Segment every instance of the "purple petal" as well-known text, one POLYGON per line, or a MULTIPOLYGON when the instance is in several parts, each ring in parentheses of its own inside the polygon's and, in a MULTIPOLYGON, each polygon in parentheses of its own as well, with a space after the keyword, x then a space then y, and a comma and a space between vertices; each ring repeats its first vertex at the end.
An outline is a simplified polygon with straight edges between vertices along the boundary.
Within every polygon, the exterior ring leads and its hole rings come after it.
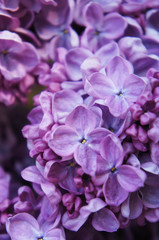
POLYGON ((137 76, 133 74, 129 75, 129 76, 126 81, 124 81, 123 87, 124 91, 125 99, 129 102, 131 103, 136 101, 139 96, 141 95, 145 88, 146 84, 142 79, 137 76))
POLYGON ((58 127, 57 127, 53 133, 52 133, 48 142, 49 147, 57 154, 61 156, 68 156, 73 154, 76 148, 80 143, 80 140, 81 138, 76 131, 72 128, 68 126, 60 126, 58 127))
MULTIPOLYGON (((149 208, 158 208, 159 206, 159 189, 158 187, 145 184, 144 188, 141 188, 142 199, 144 206, 148 207, 149 208)), ((154 179, 157 180, 158 182, 158 179, 154 179)))
POLYGON ((81 70, 83 75, 83 79, 85 83, 85 79, 88 75, 89 76, 93 73, 99 71, 101 69, 101 65, 100 60, 98 57, 94 56, 87 58, 81 65, 81 70))
POLYGON ((115 91, 117 92, 113 95, 112 96, 108 96, 105 100, 105 104, 109 109, 110 113, 115 117, 119 117, 121 118, 125 117, 125 116, 127 113, 129 109, 130 105, 127 101, 124 95, 124 94, 121 93, 121 97, 120 95, 120 91, 118 90, 115 91))
POLYGON ((157 175, 159 174, 159 169, 157 165, 155 163, 151 162, 146 162, 142 164, 141 165, 142 169, 146 171, 147 172, 157 175))
POLYGON ((119 140, 115 135, 111 134, 104 138, 104 139, 101 143, 100 149, 100 153, 101 155, 105 160, 105 164, 107 165, 108 169, 111 169, 113 167, 117 167, 121 165, 123 161, 123 150, 121 144, 119 140))
POLYGON ((69 49, 74 48, 79 46, 79 38, 77 34, 71 27, 67 27, 66 32, 65 34, 65 29, 61 34, 61 31, 59 32, 57 36, 53 37, 53 39, 51 41, 52 53, 55 59, 57 56, 57 51, 58 53, 57 49, 61 47, 63 47, 69 50, 69 49))
POLYGON ((101 73, 97 72, 91 75, 89 80, 90 86, 88 85, 85 86, 85 91, 92 96, 97 97, 102 99, 106 99, 108 95, 109 96, 113 95, 113 90, 115 87, 112 81, 108 77, 101 73))
POLYGON ((94 175, 96 170, 97 162, 97 157, 98 155, 86 144, 88 143, 82 144, 83 143, 79 144, 75 152, 74 156, 77 163, 83 168, 84 172, 88 173, 90 175, 94 175))
POLYGON ((93 149, 94 151, 99 152, 99 146, 101 142, 104 138, 105 137, 109 134, 111 134, 109 133, 111 132, 106 129, 98 127, 99 128, 97 128, 89 133, 88 132, 87 138, 88 136, 89 146, 89 147, 93 149))
POLYGON ((130 194, 126 201, 122 204, 121 208, 121 212, 124 217, 127 218, 132 219, 136 219, 141 215, 143 208, 143 203, 138 194, 138 192, 136 192, 131 194, 130 194))
POLYGON ((111 210, 110 210, 106 208, 103 209, 97 212, 93 215, 92 224, 94 228, 98 231, 115 232, 119 227, 119 223, 117 219, 111 210))
POLYGON ((59 35, 60 29, 60 27, 58 26, 54 26, 48 22, 43 18, 42 14, 38 14, 35 19, 35 22, 34 23, 36 31, 39 37, 44 40, 48 40, 53 37, 55 37, 58 33, 59 35))
POLYGON ((54 118, 56 122, 64 123, 65 121, 65 119, 70 112, 74 110, 74 108, 83 103, 83 99, 82 98, 78 93, 68 89, 69 90, 65 90, 61 91, 55 93, 53 101, 53 106, 52 106, 54 114, 54 118))
POLYGON ((21 172, 22 179, 23 178, 28 181, 31 182, 35 183, 40 184, 43 178, 40 172, 36 166, 30 166, 26 168, 21 172))
POLYGON ((114 39, 112 40, 119 38, 124 32, 127 25, 126 21, 125 20, 120 14, 116 13, 111 13, 106 15, 102 25, 99 30, 101 30, 101 31, 106 33, 107 39, 114 39))
POLYGON ((151 127, 148 131, 148 137, 155 143, 157 143, 159 140, 159 118, 156 118, 154 122, 153 122, 151 127))
POLYGON ((19 24, 19 19, 15 17, 13 17, 7 12, 2 10, 1 6, 0 9, 1 9, 0 14, 0 19, 1 23, 0 30, 2 31, 4 29, 8 29, 13 30, 19 27, 20 23, 19 24))
POLYGON ((39 126, 39 128, 45 131, 49 128, 52 123, 53 125, 54 120, 52 114, 52 101, 53 95, 50 93, 46 91, 45 91, 40 94, 39 101, 43 111, 43 117, 41 122, 39 126))
POLYGON ((152 55, 148 56, 149 55, 143 55, 143 56, 137 59, 135 59, 137 60, 133 62, 134 70, 135 74, 140 75, 138 76, 143 76, 144 77, 149 69, 152 68, 157 68, 158 70, 159 62, 157 58, 156 60, 156 57, 152 55))
MULTIPOLYGON (((75 183, 74 178, 77 174, 76 173, 77 169, 76 166, 71 167, 73 166, 67 166, 68 170, 68 173, 65 179, 61 182, 59 182, 59 186, 64 189, 68 191, 77 195, 81 194, 82 192, 83 194, 83 188, 76 188, 76 187, 75 183)), ((69 164, 71 165, 71 163, 69 164)))
POLYGON ((86 26, 88 25, 89 27, 89 25, 95 28, 99 28, 100 24, 102 23, 104 14, 102 6, 97 3, 90 2, 86 7, 84 13, 85 22, 86 26))
POLYGON ((122 188, 117 179, 117 174, 115 173, 113 174, 111 173, 107 175, 107 179, 103 186, 103 191, 106 203, 113 206, 119 206, 127 197, 128 196, 128 192, 122 188))
POLYGON ((149 209, 145 212, 144 216, 148 222, 155 223, 153 222, 158 222, 159 218, 159 209, 149 209))
POLYGON ((65 179, 68 173, 68 169, 66 167, 66 163, 68 162, 61 163, 63 162, 49 161, 48 161, 45 166, 44 175, 44 177, 48 179, 50 183, 51 182, 54 183, 59 182, 65 179))
MULTIPOLYGON (((47 223, 50 222, 52 223, 52 227, 56 227, 59 223, 61 216, 59 216, 59 210, 58 205, 51 204, 53 203, 45 196, 42 198, 41 205, 41 209, 40 214, 38 218, 39 223, 40 222, 42 221, 42 222, 46 221, 47 223), (47 208, 47 212, 46 210, 47 208)), ((45 227, 47 225, 44 225, 43 227, 42 225, 43 231, 44 233, 45 231, 45 227)))
POLYGON ((28 119, 31 123, 32 124, 39 124, 41 122, 43 115, 43 114, 42 110, 40 106, 33 108, 29 113, 27 119, 28 117, 28 119))
MULTIPOLYGON (((95 35, 95 33, 96 33, 94 28, 90 27, 87 27, 83 33, 81 37, 81 43, 83 47, 88 48, 90 49, 88 50, 95 52, 93 51, 97 51, 100 47, 104 45, 105 44, 100 45, 100 39, 98 35, 95 35)), ((105 43, 107 43, 107 39, 105 39, 105 43)))
POLYGON ((19 1, 17 0, 8 0, 10 1, 4 0, 6 1, 1 1, 0 6, 0 8, 4 9, 3 8, 6 10, 10 10, 13 11, 13 12, 17 10, 19 6, 19 1))
POLYGON ((124 37, 120 39, 119 44, 120 49, 124 55, 126 59, 127 59, 131 62, 133 62, 139 58, 142 58, 140 57, 144 55, 142 54, 147 54, 147 51, 143 43, 142 44, 142 39, 135 37, 124 37))
POLYGON ((146 174, 141 170, 138 168, 131 166, 127 165, 123 165, 118 168, 118 172, 117 177, 118 181, 123 188, 127 191, 129 192, 133 192, 140 188, 144 186, 144 182, 146 178, 146 174))
POLYGON ((153 162, 159 166, 159 143, 151 143, 151 157, 153 162))
POLYGON ((49 200, 52 206, 57 205, 61 200, 61 194, 60 190, 56 188, 56 186, 52 183, 45 181, 44 180, 41 184, 41 187, 43 191, 49 200))
POLYGON ((133 71, 132 65, 126 60, 118 56, 115 56, 108 65, 106 70, 108 78, 112 79, 112 80, 116 87, 121 88, 123 87, 123 84, 125 80, 133 71))
POLYGON ((84 138, 86 137, 87 133, 88 133, 93 130, 96 126, 96 117, 94 113, 90 110, 83 106, 78 106, 71 112, 67 118, 65 124, 73 128, 84 138))
POLYGON ((111 60, 116 56, 119 55, 119 49, 117 44, 115 43, 117 42, 113 42, 109 43, 102 47, 97 51, 96 50, 95 56, 99 57, 101 61, 102 66, 105 67, 106 67, 111 60))
POLYGON ((70 50, 66 55, 65 60, 65 64, 67 73, 70 79, 76 81, 80 80, 82 78, 82 74, 80 68, 80 66, 87 57, 91 57, 92 55, 92 54, 89 50, 82 48, 77 48, 70 50))
POLYGON ((60 240, 65 240, 64 231, 62 231, 62 230, 58 228, 53 228, 55 229, 49 230, 49 231, 45 233, 46 240, 52 240, 54 239, 57 240, 55 239, 60 240))
POLYGON ((26 42, 24 43, 23 44, 23 50, 20 54, 16 56, 16 53, 15 55, 15 59, 17 60, 24 65, 26 70, 29 71, 33 70, 38 63, 38 58, 36 50, 33 46, 32 44, 26 42), (25 55, 25 60, 23 56, 25 55))

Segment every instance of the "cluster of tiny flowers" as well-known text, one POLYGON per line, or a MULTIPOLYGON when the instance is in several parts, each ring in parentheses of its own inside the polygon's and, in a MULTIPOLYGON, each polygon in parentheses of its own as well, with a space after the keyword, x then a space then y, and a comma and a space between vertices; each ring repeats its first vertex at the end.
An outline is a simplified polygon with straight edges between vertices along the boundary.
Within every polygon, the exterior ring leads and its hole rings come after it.
MULTIPOLYGON (((25 157, 24 162, 15 163, 12 171, 21 174, 22 179, 20 184, 11 181, 12 175, 7 172, 7 168, 4 162, 11 158, 9 153, 13 146, 17 146, 16 141, 10 127, 6 129, 7 135, 0 137, 0 144, 5 150, 5 154, 0 155, 0 240, 70 240, 69 233, 76 232, 85 226, 97 233, 102 232, 115 232, 120 228, 126 228, 134 221, 139 225, 159 221, 159 23, 159 0, 153 0, 42 0, 0 0, 0 103, 5 108, 16 103, 24 104, 27 100, 27 94, 36 82, 37 89, 44 89, 33 97, 34 106, 28 115, 29 123, 23 127, 22 132, 27 141, 30 158, 25 157), (32 164, 25 162, 32 157, 32 164), (16 197, 12 192, 17 191, 16 197)), ((87 234, 79 239, 94 239, 90 232, 89 238, 87 234)))

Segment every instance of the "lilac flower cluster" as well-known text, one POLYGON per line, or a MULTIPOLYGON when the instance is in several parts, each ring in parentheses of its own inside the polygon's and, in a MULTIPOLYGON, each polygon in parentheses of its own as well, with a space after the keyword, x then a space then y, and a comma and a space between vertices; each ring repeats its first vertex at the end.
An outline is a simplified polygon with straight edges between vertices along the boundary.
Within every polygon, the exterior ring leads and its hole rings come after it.
POLYGON ((27 140, 30 157, 35 159, 35 163, 25 168, 25 164, 20 169, 22 178, 27 181, 25 185, 15 186, 18 192, 17 196, 12 198, 9 174, 0 167, 0 187, 1 191, 0 200, 0 223, 6 226, 6 230, 1 231, 1 238, 8 240, 62 240, 69 239, 64 233, 68 231, 76 232, 83 226, 90 226, 98 232, 114 232, 121 228, 127 228, 134 219, 140 225, 150 222, 159 222, 159 52, 159 31, 158 27, 159 7, 159 0, 116 0, 112 1, 96 0, 28 0, 2 0, 0 6, 0 102, 8 106, 18 101, 25 102, 30 88, 35 83, 45 89, 34 96, 34 107, 28 115, 29 124, 25 125, 22 130, 23 135, 27 140))

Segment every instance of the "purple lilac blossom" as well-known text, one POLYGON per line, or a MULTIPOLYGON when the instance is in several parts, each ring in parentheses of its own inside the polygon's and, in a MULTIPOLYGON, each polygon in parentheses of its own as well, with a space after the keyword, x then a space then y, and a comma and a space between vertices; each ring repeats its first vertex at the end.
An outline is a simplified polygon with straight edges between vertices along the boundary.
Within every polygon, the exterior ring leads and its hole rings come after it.
POLYGON ((84 32, 83 33, 81 40, 82 46, 86 47, 90 46, 89 49, 93 51, 95 51, 104 45, 111 40, 114 40, 122 36, 126 27, 127 23, 121 15, 117 13, 110 13, 105 16, 104 17, 104 12, 100 4, 94 3, 89 3, 85 9, 85 16, 84 14, 85 20, 85 24, 86 28, 84 32))
MULTIPOLYGON (((109 205, 118 206, 127 198, 128 194, 128 192, 134 192, 141 187, 144 186, 144 182, 146 178, 146 174, 142 171, 139 169, 132 166, 126 164, 122 164, 123 162, 123 150, 119 140, 115 137, 112 135, 108 135, 101 143, 100 153, 102 158, 100 159, 101 163, 99 161, 99 168, 97 172, 97 173, 100 177, 99 178, 103 175, 104 175, 103 179, 104 181, 103 190, 104 196, 106 201, 109 205)), ((94 179, 95 183, 96 184, 100 184, 101 178, 98 183, 98 177, 94 179)))
POLYGON ((27 75, 26 74, 26 73, 34 69, 34 68, 38 63, 38 57, 35 49, 31 44, 23 42, 22 41, 18 35, 9 31, 2 31, 0 34, 0 41, 1 45, 0 52, 1 52, 0 59, 0 70, 2 74, 6 80, 11 81, 18 81, 27 75), (25 55, 25 60, 23 59, 23 55, 25 55))
POLYGON ((77 33, 71 28, 70 24, 72 21, 74 5, 74 1, 72 0, 68 0, 64 2, 60 0, 61 1, 58 1, 57 5, 48 4, 43 6, 40 12, 36 17, 35 22, 35 28, 39 37, 45 40, 51 39, 53 37, 52 41, 54 46, 54 50, 55 52, 57 47, 65 47, 69 49, 73 47, 77 47, 79 44, 79 39, 77 33))
POLYGON ((99 98, 99 100, 103 100, 103 105, 106 105, 111 113, 114 117, 124 116, 128 111, 133 102, 135 102, 142 93, 146 85, 144 81, 136 75, 133 74, 132 66, 129 62, 124 59, 120 57, 114 57, 108 65, 105 70, 105 74, 98 72, 93 73, 89 77, 85 82, 85 91, 89 93, 89 94, 97 99, 96 101, 97 103, 99 98))
MULTIPOLYGON (((27 141, 27 145, 32 162, 22 152, 20 144, 15 151, 17 129, 13 133, 1 110, 0 124, 1 130, 0 139, 1 181, 0 238, 7 240, 29 239, 38 240, 50 239, 64 240, 81 239, 81 231, 84 239, 116 239, 117 233, 108 236, 106 232, 115 232, 120 228, 128 228, 124 233, 128 239, 132 239, 129 234, 134 224, 142 225, 148 222, 154 223, 159 221, 159 130, 159 71, 158 10, 159 4, 158 0, 113 0, 69 0, 65 1, 49 0, 22 0, 14 1, 0 0, 0 101, 9 109, 19 101, 23 104, 27 99, 27 94, 35 81, 37 93, 32 92, 34 108, 30 112, 28 116, 29 123, 24 126, 22 132, 27 141), (14 159, 14 150, 18 160, 14 159), (18 158, 23 154, 22 161, 18 158)), ((15 113, 16 120, 22 128, 19 116, 15 113)), ((30 97, 27 104, 31 110, 30 97)))
POLYGON ((21 213, 9 218, 6 227, 8 232, 12 239, 13 240, 19 240, 23 238, 24 240, 31 239, 29 240, 39 239, 43 239, 50 240, 54 238, 59 240, 63 240, 65 239, 62 229, 54 227, 52 227, 48 224, 45 224, 45 223, 41 226, 39 226, 39 224, 34 217, 30 215, 27 213, 21 213))
POLYGON ((74 154, 75 159, 78 164, 81 165, 85 172, 90 174, 90 175, 94 173, 96 168, 98 152, 99 152, 99 144, 103 137, 107 135, 110 132, 105 129, 98 126, 96 121, 96 117, 94 113, 82 106, 79 106, 73 110, 67 117, 65 123, 67 124, 64 126, 59 126, 51 133, 50 138, 48 143, 50 148, 57 154, 61 156, 66 156, 64 157, 70 156, 74 154))

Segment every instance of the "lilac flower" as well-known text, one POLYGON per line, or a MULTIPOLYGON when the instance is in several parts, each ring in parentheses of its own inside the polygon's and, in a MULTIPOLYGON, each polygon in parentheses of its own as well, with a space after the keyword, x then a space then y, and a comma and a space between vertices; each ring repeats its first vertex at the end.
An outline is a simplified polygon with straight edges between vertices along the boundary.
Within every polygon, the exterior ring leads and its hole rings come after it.
MULTIPOLYGON (((81 238, 84 231, 84 239, 103 239, 108 234, 103 232, 114 232, 121 228, 126 228, 134 219, 139 225, 147 221, 154 222, 159 221, 159 119, 159 55, 158 26, 159 4, 158 0, 91 0, 9 0, 0 0, 0 102, 8 106, 13 104, 20 100, 22 103, 26 102, 28 92, 35 80, 38 94, 33 97, 34 107, 28 115, 29 125, 24 126, 23 134, 27 139, 27 144, 31 157, 35 157, 37 162, 32 166, 28 166, 28 157, 21 161, 15 161, 12 156, 16 140, 15 135, 9 127, 3 112, 1 110, 0 161, 11 174, 6 173, 0 167, 0 222, 1 226, 0 239, 23 240, 65 240, 63 226, 66 230, 66 238, 70 239, 81 238), (20 175, 19 170, 23 179, 32 183, 32 188, 19 183, 15 174, 20 175), (10 187, 10 175, 13 180, 10 187), (14 193, 18 190, 17 197, 14 193), (26 164, 27 168, 22 168, 26 164)), ((19 150, 16 149, 16 155, 19 160, 19 150)), ((112 239, 116 239, 116 235, 112 234, 112 239)), ((30 96, 28 101, 30 109, 30 96)))
POLYGON ((114 40, 122 36, 126 27, 126 22, 122 16, 117 13, 111 13, 105 16, 102 8, 100 4, 95 3, 92 3, 88 4, 85 10, 85 24, 87 28, 85 30, 82 36, 81 40, 82 46, 87 47, 93 51, 95 51, 107 43, 111 40, 114 40))
POLYGON ((79 39, 77 33, 72 29, 70 25, 72 21, 74 5, 74 3, 72 0, 68 0, 64 2, 61 0, 55 5, 51 3, 43 6, 39 14, 36 16, 35 21, 35 28, 39 37, 45 40, 50 40, 53 36, 52 43, 54 46, 54 50, 55 52, 57 47, 65 47, 69 49, 73 47, 77 47, 79 44, 79 39))
POLYGON ((55 239, 60 240, 64 240, 65 238, 64 234, 62 229, 54 227, 53 227, 47 223, 40 226, 36 219, 32 216, 27 213, 21 213, 9 218, 6 226, 8 234, 9 234, 12 240, 19 240, 21 239, 26 240, 30 239, 31 240, 39 239, 40 240, 46 239, 47 240, 55 239))
POLYGON ((73 156, 78 164, 83 168, 86 173, 93 174, 96 168, 97 154, 99 150, 99 144, 103 137, 107 135, 109 131, 103 128, 97 127, 96 115, 90 110, 89 110, 83 106, 78 106, 70 113, 66 119, 65 125, 57 127, 51 134, 48 144, 51 149, 57 154, 61 156, 73 156))
POLYGON ((122 116, 126 114, 133 102, 135 102, 142 93, 146 84, 142 79, 132 73, 132 67, 129 62, 120 57, 115 57, 108 65, 106 69, 106 75, 98 72, 94 73, 86 80, 85 87, 86 92, 87 92, 98 100, 99 99, 103 100, 102 104, 108 106, 110 113, 116 117, 122 116))
POLYGON ((27 72, 31 71, 37 65, 38 61, 38 59, 37 54, 35 49, 31 44, 23 42, 22 41, 17 34, 7 31, 2 31, 0 34, 0 45, 1 43, 0 52, 0 70, 2 74, 7 80, 11 81, 11 80, 16 82, 25 77, 27 72), (23 57, 25 54, 25 60, 23 57))
POLYGON ((146 178, 146 174, 141 170, 138 168, 126 164, 122 164, 123 162, 123 150, 119 140, 113 135, 108 135, 101 143, 100 153, 102 157, 97 174, 102 176, 103 174, 103 179, 100 179, 99 175, 99 181, 98 182, 98 177, 93 179, 94 180, 96 184, 100 184, 100 180, 104 181, 103 190, 104 195, 106 203, 110 204, 108 205, 118 206, 128 197, 128 193, 130 192, 134 192, 144 185, 144 182, 146 178))

